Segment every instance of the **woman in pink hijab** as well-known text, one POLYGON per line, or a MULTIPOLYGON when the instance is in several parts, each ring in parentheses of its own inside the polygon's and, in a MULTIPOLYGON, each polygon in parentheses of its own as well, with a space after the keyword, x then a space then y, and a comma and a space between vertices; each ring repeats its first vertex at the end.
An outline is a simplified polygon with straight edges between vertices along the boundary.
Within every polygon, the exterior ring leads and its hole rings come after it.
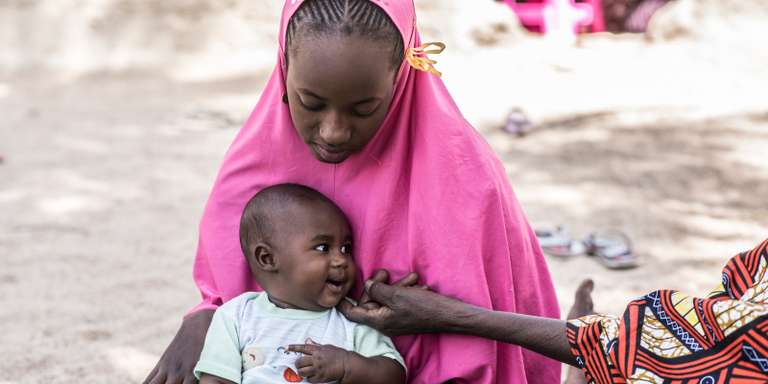
MULTIPOLYGON (((413 0, 287 0, 282 14, 278 63, 257 105, 227 153, 203 215, 193 275, 204 299, 185 319, 181 328, 146 383, 189 383, 214 308, 245 291, 257 290, 238 242, 238 224, 243 207, 251 196, 266 186, 289 182, 311 186, 332 199, 346 212, 354 229, 356 262, 361 270, 357 293, 361 291, 361 281, 382 267, 399 279, 414 270, 431 289, 466 302, 495 310, 558 318, 558 306, 548 269, 533 233, 509 185, 504 168, 485 141, 462 116, 426 54, 431 51, 419 41, 413 0)), ((515 346, 461 335, 431 334, 395 338, 395 344, 406 360, 410 383, 559 383, 559 363, 515 346)))

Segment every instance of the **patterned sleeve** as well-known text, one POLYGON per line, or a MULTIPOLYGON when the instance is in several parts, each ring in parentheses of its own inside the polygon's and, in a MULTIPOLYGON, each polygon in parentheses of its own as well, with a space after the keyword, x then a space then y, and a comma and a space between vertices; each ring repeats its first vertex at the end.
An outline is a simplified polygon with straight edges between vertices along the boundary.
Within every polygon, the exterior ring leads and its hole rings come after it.
POLYGON ((705 299, 691 297, 672 290, 661 290, 650 293, 630 303, 621 319, 596 314, 568 322, 567 335, 572 351, 589 382, 602 384, 636 382, 650 383, 689 382, 698 383, 751 382, 768 382, 768 239, 751 251, 740 253, 729 260, 724 269, 720 286, 705 299))
POLYGON ((587 378, 590 382, 612 383, 617 381, 606 380, 593 381, 593 377, 607 379, 611 377, 615 370, 609 354, 610 348, 618 337, 619 319, 610 316, 598 315, 592 315, 568 321, 567 336, 574 356, 579 367, 584 371, 587 378))
POLYGON ((768 285, 768 279, 766 276, 766 267, 768 263, 768 238, 756 247, 749 251, 741 253, 731 258, 724 268, 722 274, 722 278, 720 283, 715 290, 710 293, 709 298, 727 298, 758 303, 766 303, 766 285, 768 285))

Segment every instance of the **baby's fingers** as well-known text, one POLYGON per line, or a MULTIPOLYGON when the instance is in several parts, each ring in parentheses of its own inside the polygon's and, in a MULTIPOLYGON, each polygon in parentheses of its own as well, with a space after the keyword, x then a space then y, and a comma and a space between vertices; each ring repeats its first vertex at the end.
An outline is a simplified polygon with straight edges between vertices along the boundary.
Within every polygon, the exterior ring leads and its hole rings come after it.
POLYGON ((314 344, 292 344, 294 345, 289 345, 288 350, 288 351, 301 353, 307 355, 311 355, 315 353, 318 349, 318 346, 314 344))
POLYGON ((316 371, 315 367, 311 365, 306 367, 298 368, 298 362, 297 364, 298 372, 297 370, 298 375, 304 378, 309 378, 315 375, 316 371))
POLYGON ((296 368, 300 370, 300 369, 313 366, 313 358, 310 356, 304 356, 296 360, 295 364, 296 368))

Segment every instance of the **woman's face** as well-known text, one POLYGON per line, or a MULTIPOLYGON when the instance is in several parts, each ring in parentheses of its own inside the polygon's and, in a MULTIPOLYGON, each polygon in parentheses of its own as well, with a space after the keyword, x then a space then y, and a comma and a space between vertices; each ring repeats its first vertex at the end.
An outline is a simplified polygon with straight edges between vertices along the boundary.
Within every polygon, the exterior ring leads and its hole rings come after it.
POLYGON ((307 37, 298 36, 289 53, 289 63, 286 83, 289 108, 293 122, 300 136, 309 146, 318 160, 328 163, 340 163, 352 154, 361 150, 375 135, 387 114, 393 95, 396 70, 391 63, 392 49, 387 43, 356 36, 348 36, 341 38, 337 36, 307 37))

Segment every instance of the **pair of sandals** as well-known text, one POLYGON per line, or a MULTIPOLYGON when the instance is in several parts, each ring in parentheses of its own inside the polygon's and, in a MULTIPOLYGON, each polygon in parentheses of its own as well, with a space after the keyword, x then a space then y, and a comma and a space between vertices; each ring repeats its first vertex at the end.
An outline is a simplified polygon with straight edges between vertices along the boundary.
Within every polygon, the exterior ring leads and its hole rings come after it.
POLYGON ((586 255, 596 257, 598 261, 608 269, 630 269, 638 266, 637 256, 633 253, 631 241, 625 233, 617 230, 600 231, 592 233, 582 240, 573 239, 562 226, 551 229, 539 229, 534 231, 544 252, 553 256, 567 258, 582 255, 586 255))

